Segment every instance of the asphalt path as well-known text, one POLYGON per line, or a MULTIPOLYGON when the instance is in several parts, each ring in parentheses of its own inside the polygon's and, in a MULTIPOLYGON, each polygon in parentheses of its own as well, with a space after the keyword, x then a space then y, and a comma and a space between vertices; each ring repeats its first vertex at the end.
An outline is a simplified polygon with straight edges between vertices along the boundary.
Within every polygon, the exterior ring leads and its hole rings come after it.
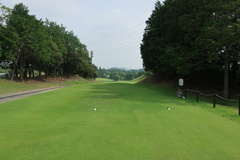
POLYGON ((42 89, 33 90, 29 91, 21 92, 10 94, 6 94, 0 95, 0 103, 2 103, 18 99, 26 97, 33 95, 42 93, 51 91, 59 89, 64 87, 66 86, 57 86, 59 87, 54 87, 42 89))

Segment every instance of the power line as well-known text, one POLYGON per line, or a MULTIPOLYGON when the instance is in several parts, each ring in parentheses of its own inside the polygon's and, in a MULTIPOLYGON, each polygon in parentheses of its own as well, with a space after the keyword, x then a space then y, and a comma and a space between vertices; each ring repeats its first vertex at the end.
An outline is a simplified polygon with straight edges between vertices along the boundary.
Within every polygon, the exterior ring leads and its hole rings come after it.
POLYGON ((141 40, 138 38, 136 39, 129 39, 131 40, 128 39, 124 41, 117 41, 107 44, 102 45, 98 47, 92 47, 90 48, 94 48, 94 50, 101 50, 105 48, 110 48, 124 45, 128 45, 134 43, 140 43, 141 40))
POLYGON ((109 39, 105 41, 103 41, 97 44, 90 45, 88 45, 92 47, 97 46, 102 46, 103 44, 107 44, 115 42, 117 40, 118 41, 128 39, 133 37, 133 38, 137 36, 140 36, 140 33, 144 32, 142 31, 137 31, 139 32, 134 32, 130 34, 121 36, 122 37, 115 37, 111 39, 109 39))
POLYGON ((125 50, 135 48, 139 48, 140 50, 140 42, 138 41, 134 41, 131 43, 124 44, 124 43, 120 45, 116 45, 116 47, 112 47, 112 48, 107 47, 100 49, 94 51, 96 51, 95 54, 96 52, 95 56, 104 55, 114 54, 114 52, 117 52, 125 50), (104 54, 99 54, 99 53, 103 53, 104 54))
POLYGON ((95 43, 101 41, 115 36, 128 31, 141 25, 142 24, 144 23, 141 23, 136 25, 132 27, 131 27, 126 30, 122 31, 112 35, 104 37, 100 39, 95 41, 85 43, 88 44, 95 43))
POLYGON ((111 42, 106 42, 100 43, 100 44, 96 46, 94 45, 90 47, 91 49, 97 51, 97 52, 101 51, 99 52, 107 51, 112 50, 110 51, 116 50, 120 48, 127 47, 133 44, 137 44, 139 45, 141 41, 140 35, 138 33, 138 35, 135 34, 133 37, 132 35, 124 38, 124 39, 125 40, 121 39, 117 41, 115 40, 117 39, 112 39, 111 42), (137 35, 138 37, 136 37, 137 35))
POLYGON ((108 55, 115 54, 135 48, 139 48, 139 52, 140 50, 140 46, 141 40, 143 33, 144 29, 141 29, 139 28, 140 24, 138 24, 128 29, 118 33, 111 35, 95 41, 89 42, 88 44, 90 43, 89 48, 95 52, 95 57, 103 56, 108 55))
POLYGON ((136 47, 129 47, 131 48, 127 48, 115 51, 116 52, 107 53, 107 52, 103 54, 97 55, 95 57, 103 56, 107 55, 118 54, 120 52, 134 48, 136 47))
POLYGON ((137 46, 140 50, 140 43, 135 42, 133 43, 126 44, 124 45, 120 45, 113 48, 107 48, 106 46, 106 49, 97 50, 96 52, 97 54, 96 56, 108 54, 110 54, 114 52, 117 52, 128 49, 137 48, 137 46), (99 54, 99 53, 103 53, 104 54, 99 54), (133 46, 134 45, 136 46, 133 46))

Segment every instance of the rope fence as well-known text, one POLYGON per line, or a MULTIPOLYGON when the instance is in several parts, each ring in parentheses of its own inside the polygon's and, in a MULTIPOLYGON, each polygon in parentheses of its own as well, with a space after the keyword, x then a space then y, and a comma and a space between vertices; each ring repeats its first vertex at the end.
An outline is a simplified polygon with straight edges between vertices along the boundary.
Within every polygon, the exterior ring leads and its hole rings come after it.
POLYGON ((221 96, 217 94, 206 94, 196 90, 184 89, 183 90, 182 98, 187 98, 187 92, 191 92, 196 94, 196 102, 199 102, 199 95, 207 97, 212 97, 213 101, 213 106, 215 109, 216 105, 216 99, 218 98, 225 101, 234 102, 239 102, 238 104, 238 108, 239 110, 238 115, 240 115, 240 95, 238 99, 228 99, 221 96))

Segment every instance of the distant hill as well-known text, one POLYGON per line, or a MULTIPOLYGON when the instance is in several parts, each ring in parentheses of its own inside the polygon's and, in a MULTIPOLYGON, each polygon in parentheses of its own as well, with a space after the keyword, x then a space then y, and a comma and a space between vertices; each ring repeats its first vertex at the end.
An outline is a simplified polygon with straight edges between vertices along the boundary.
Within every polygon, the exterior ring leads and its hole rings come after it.
POLYGON ((109 68, 105 70, 116 70, 129 71, 136 71, 137 72, 144 71, 144 69, 133 69, 125 68, 111 67, 113 68, 109 68))
POLYGON ((147 73, 143 70, 145 69, 135 69, 119 68, 115 67, 107 69, 99 67, 97 71, 97 74, 99 78, 108 78, 112 79, 116 81, 121 80, 132 80, 136 78, 146 74, 147 73))

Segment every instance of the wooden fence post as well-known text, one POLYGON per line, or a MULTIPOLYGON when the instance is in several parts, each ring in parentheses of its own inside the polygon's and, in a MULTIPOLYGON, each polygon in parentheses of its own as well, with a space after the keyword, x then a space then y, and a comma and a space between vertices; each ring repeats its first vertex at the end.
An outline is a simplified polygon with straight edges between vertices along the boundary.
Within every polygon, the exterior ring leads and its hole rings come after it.
POLYGON ((216 106, 216 95, 214 95, 213 98, 213 108, 217 107, 216 106))
POLYGON ((239 97, 239 116, 240 114, 240 95, 239 97))
POLYGON ((199 94, 200 93, 196 92, 196 102, 199 102, 199 94))

